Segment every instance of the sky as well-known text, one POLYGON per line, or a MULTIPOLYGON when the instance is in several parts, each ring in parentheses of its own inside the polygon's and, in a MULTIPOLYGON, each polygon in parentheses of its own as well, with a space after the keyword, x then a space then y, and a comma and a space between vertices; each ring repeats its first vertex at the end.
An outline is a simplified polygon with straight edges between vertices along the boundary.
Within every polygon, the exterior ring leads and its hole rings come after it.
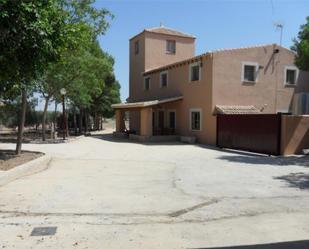
POLYGON ((115 71, 116 77, 121 85, 121 98, 124 102, 128 96, 129 78, 129 39, 146 28, 157 27, 162 23, 165 26, 187 33, 192 34, 196 36, 196 55, 212 50, 223 48, 233 48, 256 45, 276 43, 280 44, 280 31, 273 26, 275 22, 283 24, 283 28, 282 45, 289 48, 292 44, 293 38, 297 37, 300 25, 305 23, 306 16, 309 16, 309 0, 202 0, 155 0, 134 1, 132 0, 97 0, 95 6, 99 8, 105 8, 113 13, 114 19, 110 21, 110 27, 104 36, 100 36, 99 40, 101 47, 115 58, 115 71))

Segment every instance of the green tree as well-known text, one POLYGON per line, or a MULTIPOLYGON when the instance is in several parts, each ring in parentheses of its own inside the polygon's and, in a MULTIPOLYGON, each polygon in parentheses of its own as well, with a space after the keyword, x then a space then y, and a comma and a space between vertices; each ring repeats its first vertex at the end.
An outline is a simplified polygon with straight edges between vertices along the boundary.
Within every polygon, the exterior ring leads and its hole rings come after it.
POLYGON ((58 61, 60 53, 66 45, 68 35, 71 31, 71 27, 66 23, 67 17, 67 13, 63 10, 61 2, 56 0, 35 1, 19 0, 12 1, 10 0, 0 0, 0 72, 0 84, 8 87, 6 88, 17 88, 21 93, 21 113, 19 114, 20 120, 18 131, 18 137, 16 147, 16 153, 20 155, 21 149, 27 102, 27 91, 32 88, 33 83, 45 69, 49 62, 58 61))
POLYGON ((292 50, 294 50, 297 54, 295 58, 295 64, 302 70, 309 70, 309 15, 306 19, 307 22, 303 25, 301 25, 298 35, 297 39, 294 39, 294 45, 292 46, 292 50))
MULTIPOLYGON (((107 19, 113 17, 109 11, 103 8, 97 9, 93 7, 94 0, 63 0, 62 3, 64 9, 67 13, 67 19, 66 23, 70 25, 74 31, 70 33, 71 37, 72 46, 68 49, 62 51, 62 60, 55 63, 50 63, 48 69, 39 82, 39 89, 45 100, 42 122, 42 139, 45 140, 45 128, 47 109, 50 99, 60 99, 59 92, 61 88, 66 88, 68 92, 72 89, 76 92, 83 89, 81 84, 73 86, 75 79, 86 72, 81 72, 83 67, 80 62, 87 49, 92 46, 94 40, 96 40, 97 36, 104 34, 109 25, 107 19), (74 62, 78 60, 78 64, 74 62)), ((89 71, 89 75, 93 72, 89 71)), ((81 98, 85 98, 85 96, 81 96, 81 98)))

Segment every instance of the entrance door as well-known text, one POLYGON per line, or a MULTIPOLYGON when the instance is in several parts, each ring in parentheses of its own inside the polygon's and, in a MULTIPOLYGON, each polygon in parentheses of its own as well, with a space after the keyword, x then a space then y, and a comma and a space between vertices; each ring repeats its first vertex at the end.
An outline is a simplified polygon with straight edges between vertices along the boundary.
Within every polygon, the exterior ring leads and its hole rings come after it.
POLYGON ((159 114, 158 117, 158 125, 159 129, 163 130, 164 126, 164 111, 159 111, 158 114, 159 114))
POLYGON ((176 123, 176 115, 174 114, 177 114, 173 111, 170 111, 169 114, 169 128, 171 129, 175 129, 176 123))

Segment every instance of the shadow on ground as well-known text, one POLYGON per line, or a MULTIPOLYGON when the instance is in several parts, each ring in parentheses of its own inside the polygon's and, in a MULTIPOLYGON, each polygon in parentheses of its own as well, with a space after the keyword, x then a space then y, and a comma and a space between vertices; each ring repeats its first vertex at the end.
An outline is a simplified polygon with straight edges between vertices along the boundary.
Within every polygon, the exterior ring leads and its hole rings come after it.
POLYGON ((309 156, 303 155, 305 156, 300 156, 278 157, 273 157, 261 155, 254 155, 250 154, 252 155, 245 155, 247 156, 239 155, 222 155, 217 158, 226 161, 238 163, 242 163, 246 166, 251 165, 263 165, 284 166, 302 166, 309 167, 309 156))
MULTIPOLYGON (((306 174, 302 172, 297 172, 299 173, 292 173, 290 174, 277 177, 274 177, 274 179, 285 181, 287 184, 288 182, 288 187, 299 188, 297 189, 305 190, 309 190, 309 174, 306 174)), ((309 249, 309 246, 308 247, 309 249)))
MULTIPOLYGON (((262 165, 285 166, 302 166, 309 167, 309 156, 297 156, 281 157, 277 157, 260 154, 242 151, 238 151, 225 149, 221 149, 214 146, 199 144, 191 144, 191 146, 195 146, 199 148, 211 150, 214 150, 226 153, 216 158, 218 159, 238 163, 242 163, 246 166, 251 165, 262 165)), ((175 141, 176 142, 151 142, 143 143, 126 138, 122 138, 114 137, 112 133, 107 134, 91 135, 92 139, 93 138, 99 139, 115 143, 133 143, 147 145, 151 146, 170 145, 183 146, 188 144, 175 141)))
POLYGON ((249 245, 239 246, 219 247, 213 247, 197 248, 194 249, 308 249, 309 247, 309 240, 305 240, 301 241, 293 241, 277 243, 263 244, 249 245))
POLYGON ((147 145, 155 146, 162 145, 184 145, 184 143, 179 142, 175 141, 167 142, 141 142, 134 140, 132 140, 128 138, 124 138, 114 137, 113 134, 109 133, 108 134, 92 135, 90 136, 93 138, 99 139, 115 143, 131 143, 147 145))

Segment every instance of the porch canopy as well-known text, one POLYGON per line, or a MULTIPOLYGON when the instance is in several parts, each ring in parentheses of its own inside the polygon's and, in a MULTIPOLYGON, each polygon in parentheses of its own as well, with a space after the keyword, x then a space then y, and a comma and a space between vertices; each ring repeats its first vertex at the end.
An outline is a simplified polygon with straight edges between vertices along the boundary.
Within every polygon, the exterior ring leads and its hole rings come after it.
POLYGON ((125 111, 135 110, 139 110, 140 112, 140 135, 143 136, 151 136, 153 131, 152 123, 152 107, 181 100, 183 99, 183 96, 175 96, 173 97, 166 98, 160 99, 150 100, 138 102, 123 103, 110 105, 114 110, 115 108, 116 116, 115 114, 116 122, 116 132, 123 132, 125 129, 125 125, 124 121, 125 115, 125 111))

